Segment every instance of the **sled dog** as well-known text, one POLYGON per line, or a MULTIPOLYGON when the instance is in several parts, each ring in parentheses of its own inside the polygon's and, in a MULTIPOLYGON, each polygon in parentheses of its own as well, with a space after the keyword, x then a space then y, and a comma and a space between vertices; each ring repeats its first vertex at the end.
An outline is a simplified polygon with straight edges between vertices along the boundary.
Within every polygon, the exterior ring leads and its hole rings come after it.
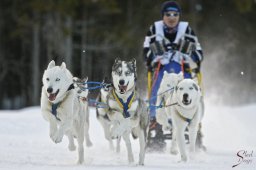
MULTIPOLYGON (((113 140, 112 138, 111 131, 111 127, 112 123, 107 115, 108 107, 107 102, 109 93, 113 90, 113 85, 107 81, 106 82, 106 77, 103 82, 104 83, 108 82, 109 84, 104 85, 103 89, 102 87, 99 94, 96 100, 100 103, 98 104, 100 105, 96 106, 96 112, 98 121, 100 122, 102 126, 104 131, 104 135, 107 141, 108 139, 109 143, 109 146, 111 150, 114 150, 113 140)), ((120 151, 120 145, 121 137, 118 137, 116 143, 116 152, 119 153, 120 151)))
POLYGON ((171 148, 171 153, 177 154, 177 143, 181 157, 181 161, 186 162, 188 159, 188 155, 185 148, 185 140, 184 135, 187 125, 189 129, 189 138, 190 146, 189 148, 191 153, 195 152, 195 146, 199 125, 202 119, 204 110, 203 100, 201 92, 199 87, 195 81, 191 79, 184 79, 179 82, 174 91, 173 96, 170 96, 167 100, 167 105, 176 103, 176 105, 166 108, 167 113, 169 117, 171 117, 173 125, 172 141, 171 148))
POLYGON ((156 109, 156 120, 162 127, 163 131, 172 129, 171 128, 171 126, 169 122, 168 121, 168 117, 166 112, 165 109, 166 102, 169 96, 172 96, 175 88, 180 81, 183 80, 183 74, 181 71, 179 74, 173 73, 169 73, 166 71, 164 71, 164 74, 157 94, 157 99, 156 106, 158 106, 162 105, 164 107, 156 109))
POLYGON ((146 111, 146 106, 144 102, 139 99, 136 88, 136 80, 137 76, 136 71, 136 60, 134 59, 128 62, 117 59, 112 67, 112 82, 113 86, 109 90, 101 89, 100 96, 101 102, 106 103, 107 108, 97 108, 98 118, 101 123, 103 127, 105 132, 105 136, 107 140, 111 140, 111 138, 123 138, 125 142, 128 153, 128 159, 129 163, 135 162, 134 161, 130 139, 130 133, 135 138, 139 138, 140 147, 139 160, 139 166, 144 164, 146 141, 146 136, 148 128, 149 117, 146 111))
POLYGON ((87 146, 93 145, 92 144, 89 137, 88 131, 89 127, 89 122, 88 101, 83 99, 87 98, 88 92, 82 92, 78 93, 80 89, 77 83, 73 81, 73 76, 67 68, 64 62, 59 66, 55 66, 55 62, 52 60, 49 64, 47 69, 44 72, 42 80, 43 84, 41 96, 41 111, 44 119, 49 122, 49 135, 53 142, 58 143, 62 141, 64 135, 68 136, 69 143, 68 147, 70 151, 74 151, 76 147, 74 143, 74 138, 78 139, 77 140, 78 146, 78 164, 83 163, 84 159, 84 149, 83 145, 85 137, 87 146))

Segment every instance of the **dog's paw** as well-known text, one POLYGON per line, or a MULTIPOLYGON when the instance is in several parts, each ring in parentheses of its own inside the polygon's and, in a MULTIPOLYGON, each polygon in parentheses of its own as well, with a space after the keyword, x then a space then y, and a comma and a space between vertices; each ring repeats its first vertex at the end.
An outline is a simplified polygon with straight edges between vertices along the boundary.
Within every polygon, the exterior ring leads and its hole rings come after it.
POLYGON ((86 145, 87 147, 91 147, 93 145, 91 141, 90 140, 86 140, 86 145))
POLYGON ((84 163, 84 159, 79 159, 77 162, 78 165, 80 165, 84 163))
POLYGON ((121 136, 118 131, 117 129, 112 129, 111 133, 111 137, 112 139, 116 139, 121 136))
POLYGON ((51 139, 53 139, 57 132, 58 131, 50 131, 49 135, 51 139))
POLYGON ((177 155, 178 153, 178 152, 177 148, 171 148, 170 153, 174 155, 177 155))
POLYGON ((76 150, 76 146, 74 144, 70 144, 69 143, 68 148, 70 151, 75 151, 76 150))
POLYGON ((117 139, 119 137, 123 134, 123 128, 122 130, 121 126, 116 126, 112 128, 111 131, 111 138, 113 139, 117 139))
POLYGON ((177 162, 181 163, 185 163, 189 161, 188 160, 187 156, 181 156, 181 160, 177 162))
POLYGON ((63 135, 61 135, 57 133, 52 137, 50 138, 54 141, 52 142, 59 143, 62 141, 63 135))

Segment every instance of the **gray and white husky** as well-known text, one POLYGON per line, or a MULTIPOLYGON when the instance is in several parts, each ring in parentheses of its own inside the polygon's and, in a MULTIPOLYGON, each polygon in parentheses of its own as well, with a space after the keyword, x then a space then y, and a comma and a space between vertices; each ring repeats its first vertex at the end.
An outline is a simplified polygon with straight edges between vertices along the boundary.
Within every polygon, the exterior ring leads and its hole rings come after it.
POLYGON ((59 66, 55 66, 55 62, 51 61, 48 66, 43 75, 43 84, 41 96, 41 108, 42 114, 44 119, 49 122, 49 135, 53 142, 58 143, 62 141, 64 135, 68 136, 69 142, 68 150, 72 151, 76 149, 74 142, 74 138, 78 139, 77 140, 78 146, 78 162, 79 164, 83 163, 84 159, 84 146, 83 148, 84 139, 85 137, 87 146, 93 145, 90 140, 88 132, 89 126, 89 122, 88 101, 84 100, 87 96, 88 92, 80 92, 77 84, 73 82, 73 76, 67 68, 64 62, 59 66))
POLYGON ((134 59, 128 62, 116 59, 114 64, 112 68, 112 81, 113 85, 112 88, 106 89, 101 89, 99 100, 104 103, 108 106, 104 108, 97 108, 97 115, 98 119, 101 123, 104 129, 106 139, 111 142, 112 138, 116 138, 120 139, 122 137, 124 140, 127 148, 128 154, 128 159, 129 163, 135 162, 134 161, 130 139, 130 133, 135 138, 139 137, 140 148, 139 159, 139 166, 144 164, 146 141, 146 136, 148 128, 149 118, 146 110, 146 106, 144 102, 139 99, 136 89, 136 80, 137 76, 136 71, 136 60, 134 59))

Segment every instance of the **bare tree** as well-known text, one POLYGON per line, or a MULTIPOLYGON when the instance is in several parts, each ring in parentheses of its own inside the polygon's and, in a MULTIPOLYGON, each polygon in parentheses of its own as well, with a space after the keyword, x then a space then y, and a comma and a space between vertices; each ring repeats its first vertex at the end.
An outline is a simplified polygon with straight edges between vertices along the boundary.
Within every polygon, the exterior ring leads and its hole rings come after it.
POLYGON ((32 74, 32 84, 33 82, 32 89, 32 104, 34 105, 38 104, 39 98, 40 98, 39 93, 40 86, 39 85, 39 66, 40 48, 40 26, 38 22, 38 15, 35 11, 34 15, 35 21, 32 27, 33 31, 32 38, 33 38, 32 45, 33 43, 32 52, 32 60, 31 64, 32 74))

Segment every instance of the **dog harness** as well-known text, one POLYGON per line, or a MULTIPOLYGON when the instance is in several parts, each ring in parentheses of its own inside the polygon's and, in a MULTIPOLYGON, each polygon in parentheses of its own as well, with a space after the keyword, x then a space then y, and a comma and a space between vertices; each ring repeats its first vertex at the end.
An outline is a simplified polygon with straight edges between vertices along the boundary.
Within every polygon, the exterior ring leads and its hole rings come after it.
MULTIPOLYGON (((190 124, 193 119, 195 115, 195 113, 191 119, 189 118, 184 117, 180 112, 178 112, 178 116, 185 121, 189 123, 187 124, 190 125, 190 124)), ((197 112, 197 109, 196 110, 197 112)))
POLYGON ((127 102, 123 102, 123 100, 117 96, 117 93, 116 95, 115 90, 112 90, 112 93, 119 106, 123 109, 123 116, 126 118, 130 117, 130 112, 129 114, 128 110, 131 106, 135 97, 135 91, 133 91, 131 95, 128 97, 127 102))
POLYGON ((57 109, 61 103, 62 102, 59 102, 55 104, 52 104, 52 111, 51 112, 55 117, 58 121, 62 121, 57 117, 57 109))
POLYGON ((193 118, 191 119, 185 117, 179 112, 178 111, 178 116, 185 121, 188 122, 189 125, 190 123, 191 122, 193 118))
MULTIPOLYGON (((52 109, 51 112, 55 117, 58 121, 61 121, 61 119, 57 117, 57 108, 60 106, 61 102, 61 101, 57 103, 53 103, 52 105, 52 109)), ((67 92, 72 89, 74 89, 74 84, 71 84, 67 90, 67 92)))

